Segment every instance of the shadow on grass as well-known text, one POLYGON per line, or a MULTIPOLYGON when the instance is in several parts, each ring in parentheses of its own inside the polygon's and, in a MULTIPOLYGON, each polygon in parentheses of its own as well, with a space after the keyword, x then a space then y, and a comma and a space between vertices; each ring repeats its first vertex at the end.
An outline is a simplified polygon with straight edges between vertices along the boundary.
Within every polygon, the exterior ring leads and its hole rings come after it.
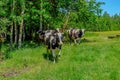
POLYGON ((43 58, 47 60, 53 61, 52 56, 50 53, 43 53, 43 58))
POLYGON ((80 41, 86 43, 91 42, 89 43, 93 42, 96 42, 96 40, 92 40, 85 38, 80 41))
MULTIPOLYGON (((52 62, 53 62, 53 56, 49 53, 43 53, 43 58, 52 62)), ((56 56, 55 61, 58 62, 58 56, 56 56)))

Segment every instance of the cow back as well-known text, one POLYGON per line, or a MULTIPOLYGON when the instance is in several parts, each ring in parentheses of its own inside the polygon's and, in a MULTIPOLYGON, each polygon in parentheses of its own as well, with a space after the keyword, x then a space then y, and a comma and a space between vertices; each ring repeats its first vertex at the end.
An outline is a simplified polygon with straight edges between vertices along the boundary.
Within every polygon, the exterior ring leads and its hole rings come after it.
POLYGON ((84 29, 71 28, 68 30, 68 34, 69 38, 74 40, 75 39, 79 38, 83 36, 85 31, 84 29))

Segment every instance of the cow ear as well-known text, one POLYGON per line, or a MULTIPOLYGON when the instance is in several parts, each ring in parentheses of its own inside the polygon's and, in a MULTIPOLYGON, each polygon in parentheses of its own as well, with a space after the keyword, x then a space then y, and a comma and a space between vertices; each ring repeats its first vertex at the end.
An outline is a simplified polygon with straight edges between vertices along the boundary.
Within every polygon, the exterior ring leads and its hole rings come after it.
POLYGON ((38 34, 41 32, 39 31, 35 32, 38 34))
POLYGON ((38 32, 37 30, 37 34, 40 34, 44 31, 39 30, 38 32))

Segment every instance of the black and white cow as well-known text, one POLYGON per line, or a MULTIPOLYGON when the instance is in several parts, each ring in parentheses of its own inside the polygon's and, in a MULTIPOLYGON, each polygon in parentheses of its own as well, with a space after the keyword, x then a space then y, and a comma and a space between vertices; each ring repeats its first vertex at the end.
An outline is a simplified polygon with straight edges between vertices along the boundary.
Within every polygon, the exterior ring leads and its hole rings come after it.
POLYGON ((36 33, 39 34, 39 37, 41 41, 45 42, 45 39, 48 37, 50 37, 48 36, 57 32, 60 32, 59 29, 54 29, 56 30, 42 30, 44 31, 40 30, 36 33))
POLYGON ((48 56, 49 50, 52 54, 52 55, 54 63, 55 63, 57 56, 59 56, 60 58, 62 44, 64 43, 62 41, 63 37, 63 33, 60 32, 59 29, 55 29, 57 30, 52 30, 38 31, 38 32, 40 35, 40 39, 44 41, 46 46, 47 52, 47 58, 48 56), (55 52, 57 48, 59 52, 57 55, 55 52))
POLYGON ((55 32, 57 33, 52 34, 45 38, 45 42, 47 51, 48 54, 49 50, 51 51, 54 62, 55 63, 57 56, 60 57, 62 44, 63 44, 62 40, 63 38, 63 34, 59 32, 55 32), (58 54, 56 53, 55 52, 56 49, 58 49, 59 53, 58 54))
POLYGON ((70 28, 68 31, 68 36, 70 40, 70 44, 73 39, 75 44, 77 43, 78 40, 80 45, 81 38, 85 33, 85 29, 80 29, 74 28, 70 28))

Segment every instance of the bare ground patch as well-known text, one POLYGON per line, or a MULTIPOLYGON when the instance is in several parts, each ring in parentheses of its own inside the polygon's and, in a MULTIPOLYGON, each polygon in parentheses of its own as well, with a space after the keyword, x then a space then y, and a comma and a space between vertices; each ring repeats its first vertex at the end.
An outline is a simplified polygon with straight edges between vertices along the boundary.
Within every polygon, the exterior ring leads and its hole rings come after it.
POLYGON ((4 77, 5 78, 18 76, 30 70, 32 68, 30 67, 26 66, 28 67, 24 66, 22 67, 17 69, 13 68, 7 68, 4 72, 0 72, 0 76, 4 77))
POLYGON ((1 76, 5 78, 9 77, 16 76, 20 74, 20 72, 13 68, 9 68, 7 69, 3 72, 0 73, 0 77, 1 76))

